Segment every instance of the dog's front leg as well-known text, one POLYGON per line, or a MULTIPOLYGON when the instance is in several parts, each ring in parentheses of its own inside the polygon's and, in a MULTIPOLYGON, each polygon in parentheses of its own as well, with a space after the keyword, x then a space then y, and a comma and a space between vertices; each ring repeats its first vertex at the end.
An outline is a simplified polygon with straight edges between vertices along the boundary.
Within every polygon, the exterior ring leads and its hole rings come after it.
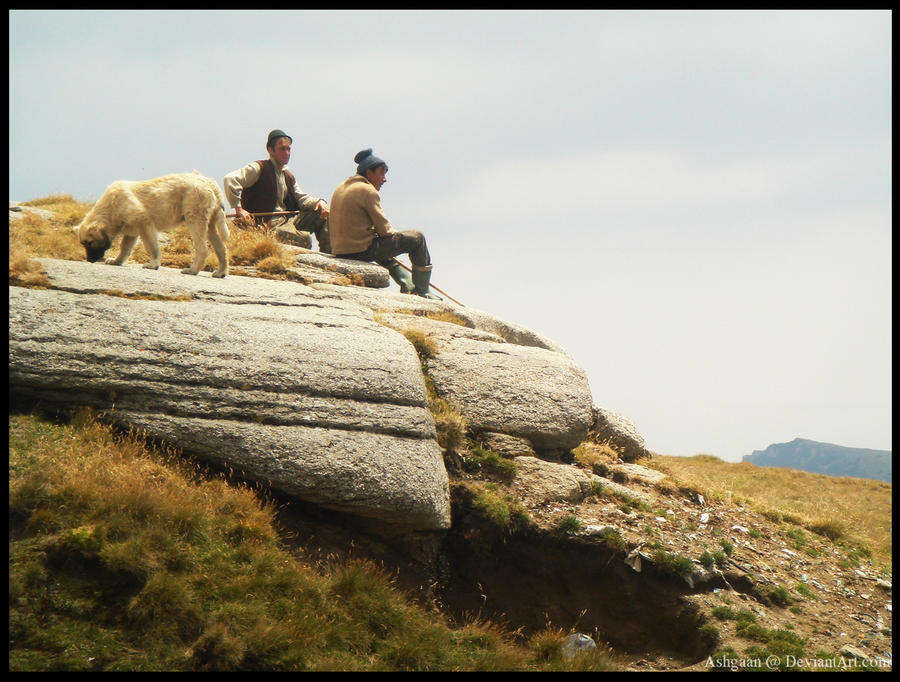
POLYGON ((107 264, 119 266, 123 265, 128 260, 137 241, 137 235, 126 235, 123 236, 119 252, 115 259, 110 258, 106 260, 107 264))

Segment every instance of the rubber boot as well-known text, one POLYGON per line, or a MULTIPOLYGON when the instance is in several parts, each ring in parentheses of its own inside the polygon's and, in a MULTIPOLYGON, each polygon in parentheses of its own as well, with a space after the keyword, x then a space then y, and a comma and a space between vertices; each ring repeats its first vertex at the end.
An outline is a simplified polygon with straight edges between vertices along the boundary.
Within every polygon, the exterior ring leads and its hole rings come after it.
POLYGON ((414 286, 412 293, 425 298, 436 300, 443 300, 435 294, 430 293, 430 289, 429 285, 432 271, 432 266, 419 266, 413 265, 412 272, 412 279, 414 286))
POLYGON ((388 268, 391 277, 400 287, 401 293, 410 293, 414 291, 415 286, 409 272, 401 264, 397 263, 392 265, 388 268))

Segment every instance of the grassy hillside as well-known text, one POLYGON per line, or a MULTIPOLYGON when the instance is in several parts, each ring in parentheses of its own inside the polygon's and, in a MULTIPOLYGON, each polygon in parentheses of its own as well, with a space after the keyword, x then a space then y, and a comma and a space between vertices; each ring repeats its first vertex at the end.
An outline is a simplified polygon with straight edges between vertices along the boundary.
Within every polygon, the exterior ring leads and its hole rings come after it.
POLYGON ((880 563, 890 567, 892 562, 892 485, 885 482, 853 478, 838 478, 783 468, 759 467, 749 463, 730 463, 709 455, 699 455, 692 457, 656 456, 648 465, 665 472, 678 482, 698 490, 709 498, 744 504, 773 518, 787 520, 836 540, 848 542, 871 554, 880 563))
POLYGON ((359 563, 323 566, 304 565, 282 546, 273 509, 253 490, 235 487, 190 465, 177 453, 149 450, 140 439, 117 435, 84 415, 66 427, 29 416, 9 416, 10 602, 10 670, 161 670, 513 670, 616 669, 605 651, 566 661, 559 654, 564 633, 548 631, 526 641, 485 622, 452 628, 437 614, 414 605, 373 565, 359 563))

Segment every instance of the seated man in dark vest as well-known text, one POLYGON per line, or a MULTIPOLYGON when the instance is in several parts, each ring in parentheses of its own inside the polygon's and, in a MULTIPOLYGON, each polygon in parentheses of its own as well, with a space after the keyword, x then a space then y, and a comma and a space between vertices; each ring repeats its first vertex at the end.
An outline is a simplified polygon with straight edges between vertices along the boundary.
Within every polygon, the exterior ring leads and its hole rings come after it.
MULTIPOLYGON (((255 161, 225 176, 223 182, 226 199, 234 210, 238 222, 254 222, 253 214, 285 211, 299 211, 299 215, 287 217, 287 221, 297 230, 315 234, 321 252, 331 253, 328 225, 329 206, 323 199, 312 197, 301 190, 294 176, 287 167, 291 152, 292 138, 281 130, 273 130, 268 137, 266 147, 269 154, 269 159, 255 161)), ((285 222, 284 218, 270 216, 258 216, 255 221, 275 226, 285 222)))

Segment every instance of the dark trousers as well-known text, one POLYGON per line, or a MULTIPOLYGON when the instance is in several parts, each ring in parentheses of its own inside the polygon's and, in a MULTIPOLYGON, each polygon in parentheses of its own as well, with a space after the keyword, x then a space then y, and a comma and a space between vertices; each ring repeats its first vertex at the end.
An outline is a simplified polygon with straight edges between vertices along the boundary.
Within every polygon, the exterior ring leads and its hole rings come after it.
POLYGON ((255 217, 256 226, 272 229, 291 225, 296 231, 315 235, 317 240, 320 252, 331 253, 329 226, 328 219, 314 209, 302 211, 297 216, 268 218, 264 216, 255 217))
POLYGON ((294 220, 294 226, 299 231, 304 231, 315 234, 319 247, 320 252, 327 253, 331 253, 328 219, 322 216, 318 211, 311 210, 303 213, 294 220))
POLYGON ((386 236, 376 236, 368 248, 362 252, 351 254, 339 254, 341 258, 353 259, 377 263, 385 267, 391 267, 393 257, 404 253, 409 255, 410 262, 415 266, 422 267, 431 265, 431 261, 424 236, 420 231, 411 230, 394 233, 386 236))

